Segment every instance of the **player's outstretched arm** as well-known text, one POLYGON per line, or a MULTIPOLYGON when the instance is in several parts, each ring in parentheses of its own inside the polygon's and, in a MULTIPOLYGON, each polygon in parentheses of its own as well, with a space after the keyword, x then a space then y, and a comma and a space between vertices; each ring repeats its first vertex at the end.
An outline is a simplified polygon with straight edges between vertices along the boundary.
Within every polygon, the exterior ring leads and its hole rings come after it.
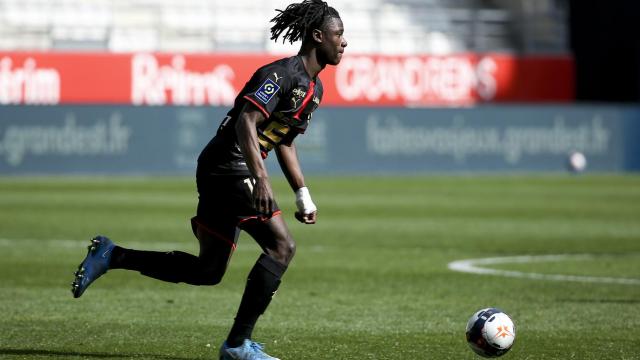
POLYGON ((297 220, 306 224, 315 224, 317 216, 317 209, 310 196, 308 188, 305 185, 304 178, 297 155, 295 144, 293 142, 290 144, 282 144, 275 148, 280 166, 292 189, 296 194, 296 203, 298 210, 295 214, 297 220))
POLYGON ((256 182, 254 186, 253 193, 254 206, 258 212, 265 214, 272 214, 274 207, 274 197, 269 180, 267 170, 261 155, 257 132, 257 128, 265 119, 263 113, 254 105, 247 101, 239 115, 236 125, 236 130, 238 142, 245 159, 248 168, 256 182))

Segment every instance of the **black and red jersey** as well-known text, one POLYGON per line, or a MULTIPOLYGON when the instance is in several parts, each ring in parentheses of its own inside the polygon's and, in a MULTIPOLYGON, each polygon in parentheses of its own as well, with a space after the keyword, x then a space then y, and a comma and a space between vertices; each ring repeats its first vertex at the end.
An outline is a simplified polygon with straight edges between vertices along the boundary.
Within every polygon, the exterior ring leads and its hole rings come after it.
POLYGON ((282 144, 290 144, 297 135, 305 132, 311 119, 312 113, 320 104, 323 92, 322 83, 318 77, 312 79, 306 71, 301 56, 294 56, 275 61, 258 69, 236 97, 233 107, 222 122, 215 136, 203 150, 198 160, 199 164, 199 170, 211 174, 250 174, 239 146, 235 129, 236 122, 241 110, 246 102, 250 102, 263 112, 266 119, 257 129, 258 138, 263 159, 276 146, 282 144))

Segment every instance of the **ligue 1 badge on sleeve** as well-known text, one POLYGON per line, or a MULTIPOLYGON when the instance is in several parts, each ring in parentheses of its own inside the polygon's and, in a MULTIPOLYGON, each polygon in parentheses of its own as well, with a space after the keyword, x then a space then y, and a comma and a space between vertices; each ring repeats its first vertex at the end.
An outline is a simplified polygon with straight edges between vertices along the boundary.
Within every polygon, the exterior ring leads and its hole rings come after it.
POLYGON ((266 104, 270 101, 280 88, 274 81, 270 79, 266 79, 265 81, 255 93, 256 97, 265 104, 266 104))

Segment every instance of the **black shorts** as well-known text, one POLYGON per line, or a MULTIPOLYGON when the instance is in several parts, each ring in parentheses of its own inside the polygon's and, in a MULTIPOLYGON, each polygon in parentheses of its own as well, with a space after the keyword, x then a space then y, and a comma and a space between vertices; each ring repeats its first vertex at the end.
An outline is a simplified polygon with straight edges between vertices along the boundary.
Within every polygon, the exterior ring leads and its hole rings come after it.
POLYGON ((197 217, 200 222, 212 227, 217 227, 222 224, 225 227, 231 226, 243 228, 242 226, 256 221, 263 222, 282 213, 275 202, 273 214, 263 214, 258 212, 254 207, 252 193, 253 189, 254 179, 245 175, 206 175, 197 177, 197 183, 199 198, 197 213, 197 217))

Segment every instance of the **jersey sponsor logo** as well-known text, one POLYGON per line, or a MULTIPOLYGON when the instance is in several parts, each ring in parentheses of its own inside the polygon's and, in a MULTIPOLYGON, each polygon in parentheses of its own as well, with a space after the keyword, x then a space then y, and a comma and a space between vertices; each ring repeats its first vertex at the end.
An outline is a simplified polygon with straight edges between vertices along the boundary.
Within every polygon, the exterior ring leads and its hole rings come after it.
POLYGON ((280 88, 280 86, 276 84, 273 80, 267 79, 260 87, 255 93, 255 97, 265 104, 266 104, 270 101, 280 88))
POLYGON ((284 78, 284 76, 280 77, 278 75, 275 71, 273 74, 275 78, 275 82, 277 83, 280 79, 284 78))
POLYGON ((301 99, 295 96, 294 95, 291 99, 292 105, 295 110, 298 107, 299 103, 299 102, 301 99))
POLYGON ((300 88, 294 88, 292 91, 293 95, 291 99, 291 102, 293 109, 298 109, 299 105, 300 105, 307 94, 307 93, 304 89, 300 88))

